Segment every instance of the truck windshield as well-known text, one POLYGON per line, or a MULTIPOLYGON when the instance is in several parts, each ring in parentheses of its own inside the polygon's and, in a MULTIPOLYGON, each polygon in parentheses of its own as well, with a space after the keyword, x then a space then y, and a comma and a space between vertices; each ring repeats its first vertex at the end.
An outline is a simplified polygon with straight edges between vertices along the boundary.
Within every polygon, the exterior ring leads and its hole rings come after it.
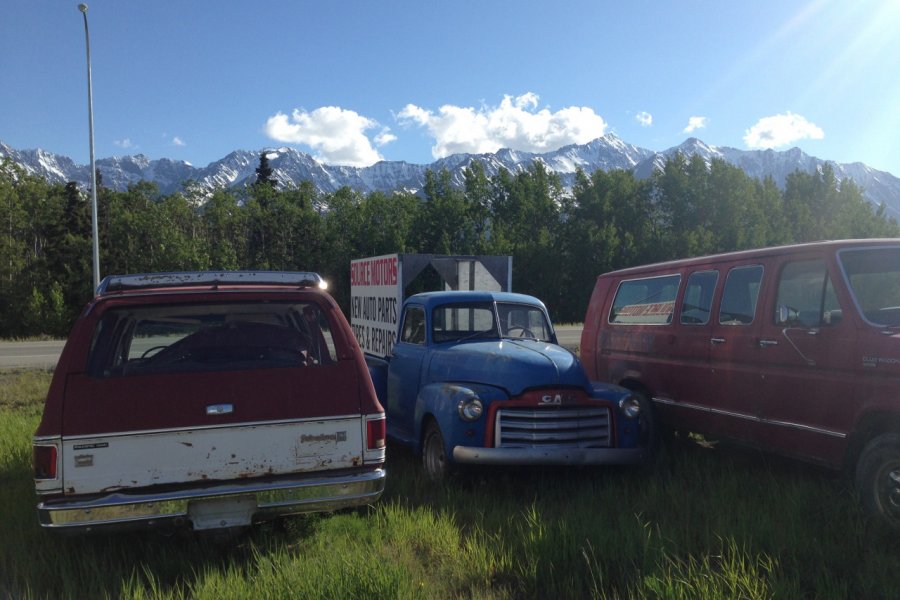
POLYGON ((552 341, 551 328, 544 312, 540 307, 525 304, 497 302, 495 314, 493 303, 488 302, 462 304, 456 303, 439 306, 433 310, 432 319, 433 338, 436 343, 474 339, 496 338, 523 339, 543 341, 552 341), (495 317, 499 318, 499 323, 495 322, 495 317))
POLYGON ((839 252, 839 258, 856 304, 866 320, 875 325, 894 327, 900 326, 900 246, 894 247, 870 248, 846 250, 839 252))
POLYGON ((551 341, 551 330, 543 310, 537 307, 523 304, 503 303, 498 303, 497 308, 500 321, 501 337, 508 338, 522 338, 543 341, 551 341))
POLYGON ((496 326, 494 322, 494 314, 492 302, 464 303, 456 303, 439 306, 434 309, 432 317, 433 340, 437 343, 475 338, 483 338, 498 337, 496 326))

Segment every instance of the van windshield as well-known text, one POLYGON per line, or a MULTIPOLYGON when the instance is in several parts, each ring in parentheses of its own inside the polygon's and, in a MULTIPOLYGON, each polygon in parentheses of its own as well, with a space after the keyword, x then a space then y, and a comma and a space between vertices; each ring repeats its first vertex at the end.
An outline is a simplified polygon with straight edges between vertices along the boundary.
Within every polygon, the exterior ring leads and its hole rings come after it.
POLYGON ((866 320, 875 325, 894 327, 900 326, 900 247, 888 247, 845 250, 839 253, 839 258, 855 301, 866 320))

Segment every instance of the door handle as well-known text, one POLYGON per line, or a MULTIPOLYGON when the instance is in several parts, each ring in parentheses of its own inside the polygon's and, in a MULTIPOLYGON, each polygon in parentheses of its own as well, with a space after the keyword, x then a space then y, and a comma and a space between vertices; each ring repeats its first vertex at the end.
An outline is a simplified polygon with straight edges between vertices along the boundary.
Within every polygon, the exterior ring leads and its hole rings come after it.
POLYGON ((764 348, 772 346, 777 346, 779 341, 773 340, 760 339, 758 343, 760 348, 764 348))
POLYGON ((217 404, 215 405, 208 405, 206 408, 206 415, 218 415, 229 414, 233 412, 233 404, 217 404))
POLYGON ((710 339, 711 344, 724 344, 727 340, 723 337, 714 337, 710 339))

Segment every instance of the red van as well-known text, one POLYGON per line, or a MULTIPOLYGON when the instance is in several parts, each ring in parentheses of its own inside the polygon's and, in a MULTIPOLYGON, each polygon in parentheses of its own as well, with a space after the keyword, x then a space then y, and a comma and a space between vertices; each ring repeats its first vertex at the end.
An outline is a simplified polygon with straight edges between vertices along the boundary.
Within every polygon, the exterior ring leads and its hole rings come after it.
POLYGON ((819 242, 738 252, 649 265, 603 274, 598 278, 585 319, 581 345, 582 360, 591 379, 614 382, 638 392, 650 402, 659 426, 735 440, 758 448, 836 468, 845 468, 854 474, 864 509, 900 529, 900 238, 819 242))

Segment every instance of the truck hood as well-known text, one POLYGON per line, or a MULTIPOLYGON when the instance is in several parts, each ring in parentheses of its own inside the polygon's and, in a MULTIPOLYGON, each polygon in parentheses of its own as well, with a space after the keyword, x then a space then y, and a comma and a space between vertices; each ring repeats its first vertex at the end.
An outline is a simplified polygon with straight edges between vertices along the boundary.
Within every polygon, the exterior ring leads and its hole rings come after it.
POLYGON ((492 340, 465 342, 433 350, 430 356, 426 378, 429 383, 454 381, 485 384, 505 389, 509 395, 514 396, 533 388, 561 386, 571 386, 588 389, 589 383, 581 364, 575 355, 563 347, 545 342, 522 340, 492 340))

